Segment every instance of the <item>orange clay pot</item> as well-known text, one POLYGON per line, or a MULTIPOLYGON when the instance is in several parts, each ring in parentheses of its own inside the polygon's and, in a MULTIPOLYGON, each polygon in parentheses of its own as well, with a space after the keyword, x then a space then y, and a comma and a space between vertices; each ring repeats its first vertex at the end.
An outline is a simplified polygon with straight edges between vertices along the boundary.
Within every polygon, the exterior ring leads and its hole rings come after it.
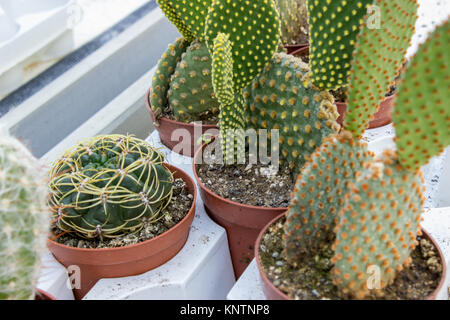
POLYGON ((217 195, 207 188, 199 179, 195 165, 202 157, 202 150, 206 147, 206 143, 196 153, 194 157, 193 171, 205 209, 209 216, 218 224, 226 229, 233 267, 236 278, 240 277, 254 257, 254 245, 258 235, 263 227, 270 221, 281 213, 285 212, 288 208, 272 208, 252 206, 238 203, 224 198, 217 195))
POLYGON ((299 51, 301 49, 307 47, 309 47, 309 43, 300 43, 302 44, 290 45, 286 45, 283 47, 287 50, 287 54, 291 54, 293 55, 299 51))
MULTIPOLYGON (((257 265, 258 270, 262 281, 264 294, 268 300, 292 300, 288 296, 276 287, 271 282, 263 271, 260 259, 259 253, 259 249, 261 242, 262 238, 269 227, 274 224, 285 216, 283 213, 270 222, 263 228, 258 237, 255 246, 255 253, 257 265)), ((446 264, 445 259, 441 250, 433 238, 422 228, 423 237, 427 239, 432 242, 435 247, 436 247, 443 266, 443 270, 442 272, 441 279, 437 288, 425 300, 435 300, 439 292, 443 286, 446 278, 446 264)))
POLYGON ((163 117, 158 120, 159 125, 155 125, 155 115, 150 105, 149 98, 150 89, 145 96, 146 107, 150 114, 155 127, 160 136, 161 142, 171 150, 184 156, 193 157, 196 151, 200 148, 201 144, 196 143, 202 135, 208 131, 213 137, 219 133, 217 125, 212 125, 188 123, 180 122, 163 117), (180 132, 185 136, 179 136, 176 134, 172 136, 175 130, 180 129, 180 132))
POLYGON ((190 227, 195 216, 196 194, 196 188, 194 182, 187 173, 168 164, 164 164, 174 175, 175 179, 180 178, 186 183, 186 187, 190 194, 194 196, 192 205, 187 215, 176 225, 162 234, 152 239, 136 244, 123 247, 94 249, 78 248, 70 247, 56 242, 49 239, 47 245, 49 249, 58 261, 66 267, 74 265, 80 267, 81 284, 81 288, 73 290, 76 299, 80 299, 84 297, 95 284, 99 280, 103 278, 115 278, 138 275, 160 266, 175 256, 183 247, 188 238, 190 227))

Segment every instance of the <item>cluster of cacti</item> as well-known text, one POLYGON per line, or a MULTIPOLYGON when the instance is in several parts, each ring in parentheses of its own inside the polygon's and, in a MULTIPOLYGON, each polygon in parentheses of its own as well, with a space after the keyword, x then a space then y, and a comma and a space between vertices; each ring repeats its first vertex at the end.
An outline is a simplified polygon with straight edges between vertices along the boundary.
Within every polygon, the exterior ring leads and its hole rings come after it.
MULTIPOLYGON (((397 133, 397 152, 388 150, 377 160, 369 153, 366 146, 354 139, 361 133, 362 118, 358 123, 336 137, 328 139, 312 156, 299 175, 286 218, 284 241, 286 260, 294 266, 309 258, 326 242, 334 238, 331 277, 342 293, 362 299, 370 293, 369 278, 371 274, 368 268, 375 266, 379 268, 381 289, 392 283, 398 272, 411 262, 411 252, 417 245, 417 236, 421 235, 420 224, 424 201, 423 194, 423 179, 419 167, 427 162, 428 158, 437 154, 450 142, 450 111, 442 105, 448 97, 449 78, 447 73, 448 65, 450 27, 447 21, 432 34, 409 64, 405 79, 399 91, 394 119, 397 133), (427 153, 417 152, 420 148, 427 148, 427 153), (433 125, 423 125, 423 120, 433 125)), ((365 90, 365 82, 358 82, 349 91, 365 90)))
POLYGON ((244 91, 246 123, 250 127, 256 129, 279 129, 280 155, 281 160, 286 162, 293 171, 299 170, 309 158, 310 154, 321 144, 324 138, 339 131, 340 127, 336 122, 338 114, 331 95, 328 91, 321 91, 311 85, 309 66, 294 56, 281 53, 276 53, 270 62, 265 68, 244 91))
POLYGON ((14 138, 2 135, 0 139, 0 254, 1 258, 0 275, 0 300, 7 299, 15 300, 22 299, 30 299, 34 297, 35 287, 39 269, 40 253, 45 249, 45 242, 48 235, 49 212, 46 206, 47 189, 45 187, 44 177, 38 162, 22 144, 14 138))
POLYGON ((170 171, 163 166, 164 156, 144 141, 131 136, 115 135, 108 135, 91 138, 81 142, 69 150, 52 166, 49 185, 50 191, 49 203, 56 223, 61 230, 75 233, 79 236, 87 239, 98 238, 111 238, 139 231, 142 227, 144 219, 150 222, 156 222, 162 217, 161 212, 169 203, 172 197, 173 177, 170 171))
POLYGON ((149 101, 156 118, 156 125, 163 111, 171 111, 177 120, 185 122, 191 122, 197 120, 203 116, 216 115, 219 110, 219 105, 214 93, 211 83, 211 57, 204 41, 204 32, 206 16, 212 1, 159 0, 158 3, 167 17, 179 30, 183 37, 175 41, 162 56, 153 78, 149 101))
POLYGON ((282 41, 285 45, 308 44, 308 34, 309 30, 308 21, 308 12, 306 2, 306 0, 275 0, 275 2, 279 11, 281 20, 282 41))

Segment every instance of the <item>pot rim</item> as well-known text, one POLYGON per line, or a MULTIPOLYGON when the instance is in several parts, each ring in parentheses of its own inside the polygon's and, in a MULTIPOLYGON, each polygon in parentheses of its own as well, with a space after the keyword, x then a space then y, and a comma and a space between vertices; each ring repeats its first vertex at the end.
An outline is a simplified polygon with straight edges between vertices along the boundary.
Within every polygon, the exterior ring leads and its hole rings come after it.
MULTIPOLYGON (((193 159, 193 171, 195 179, 200 188, 211 196, 220 200, 221 201, 226 203, 230 205, 239 206, 248 209, 255 210, 259 210, 265 212, 278 211, 283 210, 287 210, 287 208, 281 207, 266 207, 243 204, 224 198, 216 194, 206 187, 200 180, 197 173, 196 168, 196 160, 200 154, 203 150, 209 143, 203 143, 201 147, 195 152, 193 159)), ((212 136, 211 141, 212 141, 216 138, 212 136)))
MULTIPOLYGON (((395 92, 392 94, 387 96, 382 100, 381 100, 379 104, 379 108, 377 109, 380 109, 381 105, 382 104, 387 102, 396 98, 397 94, 397 92, 395 92)), ((347 106, 348 106, 348 104, 347 102, 336 101, 334 102, 336 105, 347 106)))
MULTIPOLYGON (((170 119, 166 117, 162 117, 158 119, 161 122, 165 122, 178 126, 192 127, 197 126, 196 124, 192 123, 187 123, 174 120, 170 119)), ((145 102, 147 110, 149 111, 152 117, 152 119, 155 119, 153 110, 152 109, 149 100, 150 90, 149 88, 145 96, 145 102)), ((218 125, 205 124, 201 124, 201 126, 207 129, 213 129, 218 128, 218 125)), ((158 131, 158 127, 155 126, 155 127, 158 131)))
MULTIPOLYGON (((256 241, 254 249, 255 251, 255 257, 257 264, 258 271, 261 277, 263 282, 269 286, 271 290, 276 292, 286 300, 293 300, 283 292, 273 285, 272 281, 269 280, 263 269, 260 261, 259 250, 262 238, 268 228, 273 224, 284 217, 286 213, 283 213, 276 217, 265 226, 261 231, 256 241)), ((443 267, 442 270, 440 282, 434 291, 423 300, 434 300, 441 289, 444 285, 446 278, 447 269, 446 264, 445 258, 442 251, 440 247, 432 236, 422 227, 421 228, 423 235, 429 239, 433 244, 437 250, 443 267)))
POLYGON ((57 242, 48 238, 46 243, 50 243, 54 246, 68 250, 79 252, 118 252, 133 248, 136 248, 142 246, 147 245, 151 242, 155 242, 169 233, 174 231, 182 227, 183 223, 191 217, 195 215, 195 210, 197 199, 197 188, 192 178, 184 171, 172 165, 167 163, 162 164, 173 173, 179 172, 189 178, 194 188, 193 193, 193 201, 191 206, 188 212, 183 219, 170 229, 155 237, 139 243, 125 246, 121 247, 109 248, 77 248, 68 246, 57 242))

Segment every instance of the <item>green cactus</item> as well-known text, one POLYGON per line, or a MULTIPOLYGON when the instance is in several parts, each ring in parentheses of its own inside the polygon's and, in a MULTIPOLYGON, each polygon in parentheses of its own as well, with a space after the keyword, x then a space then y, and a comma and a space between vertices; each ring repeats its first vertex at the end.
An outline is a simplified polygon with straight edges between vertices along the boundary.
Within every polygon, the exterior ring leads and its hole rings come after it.
POLYGON ((212 55, 216 37, 221 33, 227 34, 232 48, 233 70, 233 81, 236 94, 241 92, 243 88, 249 84, 262 70, 269 61, 277 49, 280 39, 280 22, 278 13, 272 0, 261 0, 257 1, 241 0, 215 0, 210 8, 206 21, 205 36, 206 41, 212 55))
POLYGON ((191 122, 199 119, 201 115, 206 113, 217 114, 219 110, 219 104, 215 96, 212 85, 211 72, 211 57, 205 43, 195 40, 186 50, 176 68, 171 78, 170 84, 170 88, 167 93, 170 108, 174 113, 178 120, 185 122, 191 122))
POLYGON ((308 0, 309 21, 310 53, 310 61, 312 72, 312 80, 314 84, 321 89, 334 90, 347 84, 350 73, 352 56, 355 48, 358 34, 364 18, 368 10, 368 6, 372 4, 373 0, 360 0, 356 1, 340 0, 308 0))
POLYGON ((275 0, 275 2, 279 11, 281 20, 281 24, 282 40, 283 44, 287 45, 304 44, 308 44, 308 32, 309 28, 308 21, 308 12, 306 2, 306 0, 275 0))
POLYGON ((246 118, 247 125, 254 129, 279 129, 280 155, 281 160, 286 161, 290 168, 295 172, 301 168, 315 149, 321 145, 323 138, 338 131, 340 127, 336 122, 338 114, 331 95, 326 91, 320 91, 313 87, 309 78, 310 70, 307 64, 303 63, 301 59, 282 53, 276 53, 270 62, 265 68, 244 91, 246 118))
POLYGON ((352 179, 349 191, 346 196, 347 201, 339 213, 339 222, 335 228, 336 238, 333 248, 335 252, 333 259, 334 267, 331 272, 334 282, 344 294, 351 292, 356 298, 362 298, 369 293, 368 281, 371 274, 368 269, 371 265, 380 269, 380 289, 392 283, 396 275, 396 271, 402 270, 403 266, 408 266, 411 260, 410 255, 412 251, 417 245, 416 237, 421 234, 420 224, 424 201, 423 193, 424 189, 422 185, 423 179, 421 175, 409 172, 399 165, 396 154, 388 150, 379 161, 371 163, 359 179, 352 179))
POLYGON ((163 166, 164 156, 144 141, 131 136, 113 135, 95 137, 81 142, 69 150, 54 164, 50 173, 49 187, 51 192, 49 203, 57 224, 62 231, 73 232, 84 238, 114 238, 121 235, 139 231, 142 227, 143 220, 156 221, 161 218, 160 212, 171 202, 173 177, 170 171, 163 166))
POLYGON ((230 164, 234 163, 235 157, 235 149, 240 154, 245 151, 243 141, 245 124, 244 115, 243 99, 240 93, 235 94, 233 76, 233 61, 231 44, 229 40, 229 35, 223 33, 219 33, 214 41, 212 70, 213 72, 212 80, 213 86, 220 104, 220 131, 221 135, 222 151, 225 161, 230 164))
POLYGON ((318 249, 328 240, 338 221, 338 213, 344 202, 344 197, 350 190, 349 183, 360 174, 367 162, 373 159, 373 155, 367 150, 367 144, 355 141, 349 132, 344 132, 337 136, 326 138, 320 148, 312 154, 310 159, 298 177, 291 199, 291 204, 286 216, 286 222, 284 227, 285 233, 283 240, 287 259, 293 266, 301 262, 312 258, 309 253, 318 249))
POLYGON ((190 41, 197 39, 202 40, 204 36, 205 22, 208 12, 213 0, 157 0, 157 2, 166 16, 177 28, 183 36, 185 38, 190 41))
POLYGON ((450 59, 450 25, 448 21, 439 27, 430 35, 425 44, 421 46, 415 57, 411 59, 409 67, 404 75, 404 81, 400 86, 393 113, 393 119, 396 131, 396 141, 400 163, 406 168, 413 171, 427 163, 431 157, 437 155, 443 151, 446 146, 450 144, 450 121, 449 94, 450 80, 448 74, 450 59))
POLYGON ((159 61, 158 65, 152 80, 152 86, 150 90, 150 94, 149 99, 151 107, 157 120, 161 115, 168 102, 167 94, 170 86, 170 80, 177 66, 181 59, 183 53, 189 45, 189 42, 182 38, 178 38, 174 43, 170 45, 159 61))
POLYGON ((385 97, 404 62, 406 51, 410 44, 411 39, 414 32, 418 6, 417 1, 401 0, 393 2, 388 0, 377 0, 373 3, 379 8, 380 20, 380 27, 374 26, 368 23, 363 23, 358 39, 351 67, 348 102, 344 127, 352 132, 355 137, 361 136, 364 131, 368 126, 371 119, 379 107, 380 103, 385 97), (354 86, 357 90, 351 90, 354 86))
POLYGON ((39 268, 40 254, 45 248, 45 242, 48 235, 49 211, 46 205, 47 191, 45 187, 44 177, 37 161, 21 143, 12 137, 1 135, 0 140, 0 251, 1 258, 0 283, 0 300, 9 299, 14 300, 33 299, 39 268))

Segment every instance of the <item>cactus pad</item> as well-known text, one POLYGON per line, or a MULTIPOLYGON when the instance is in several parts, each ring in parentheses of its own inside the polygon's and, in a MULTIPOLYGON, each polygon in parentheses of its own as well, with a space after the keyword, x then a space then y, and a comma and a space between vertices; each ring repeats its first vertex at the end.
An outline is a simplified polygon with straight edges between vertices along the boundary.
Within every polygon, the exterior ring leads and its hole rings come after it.
POLYGON ((233 75, 235 92, 238 93, 254 79, 269 61, 278 46, 280 38, 280 22, 278 13, 272 0, 248 1, 250 0, 215 0, 210 9, 206 22, 205 37, 208 46, 211 51, 214 47, 214 41, 219 33, 228 34, 232 49, 233 65, 233 75))
POLYGON ((410 254, 417 244, 416 237, 421 234, 420 223, 424 199, 422 195, 424 189, 421 176, 405 170, 399 165, 395 153, 391 151, 386 151, 381 160, 373 163, 363 172, 361 178, 351 181, 350 190, 345 197, 347 201, 339 213, 340 220, 335 230, 336 234, 336 240, 333 246, 335 254, 331 261, 335 264, 332 271, 333 281, 344 293, 349 293, 358 298, 362 298, 368 293, 369 289, 380 289, 390 284, 395 277, 397 271, 410 263, 410 254), (369 266, 376 266, 380 272, 379 287, 367 287, 370 280, 369 266))
MULTIPOLYGON (((233 87, 233 60, 231 52, 231 46, 228 35, 223 33, 219 33, 214 41, 213 52, 213 62, 212 66, 213 74, 213 86, 220 104, 220 126, 222 149, 223 154, 227 163, 233 163, 235 158, 235 141, 242 142, 245 127, 244 116, 243 100, 240 93, 236 94, 233 87)), ((242 154, 244 151, 244 144, 238 143, 237 152, 242 154)))
POLYGON ((450 81, 449 74, 450 52, 450 23, 447 21, 436 29, 419 49, 415 57, 413 57, 404 75, 404 79, 398 90, 398 94, 393 113, 393 120, 396 131, 396 141, 400 163, 407 169, 415 171, 428 162, 430 158, 442 152, 445 147, 450 144, 450 120, 449 95, 450 81))
POLYGON ((350 73, 350 64, 356 43, 356 39, 368 7, 374 0, 360 0, 356 1, 340 0, 308 0, 309 19, 310 55, 310 62, 313 74, 312 77, 313 84, 322 89, 334 90, 347 84, 350 73))
POLYGON ((303 63, 301 59, 282 53, 276 53, 270 62, 244 91, 246 118, 247 126, 256 129, 279 129, 281 160, 286 161, 294 172, 300 169, 315 149, 321 145, 323 138, 338 131, 340 127, 336 122, 338 114, 331 95, 326 91, 320 91, 312 86, 309 76, 310 70, 307 64, 303 63))
POLYGON ((164 13, 168 18, 177 28, 184 37, 192 41, 195 38, 202 40, 204 36, 205 22, 208 11, 213 1, 214 0, 156 0, 164 13), (185 34, 191 35, 191 37, 186 37, 185 34))
POLYGON ((157 119, 161 115, 163 110, 168 103, 167 95, 169 88, 171 76, 175 71, 177 64, 181 59, 182 54, 189 45, 189 42, 182 38, 179 38, 172 44, 168 48, 159 61, 158 65, 152 80, 152 85, 149 98, 151 107, 157 119))
POLYGON ((203 114, 207 112, 218 113, 219 109, 219 103, 215 97, 212 84, 211 75, 211 57, 205 43, 195 40, 186 50, 176 68, 171 78, 170 84, 170 88, 167 93, 170 108, 179 121, 189 122, 197 120, 203 114))
POLYGON ((49 216, 49 211, 46 205, 47 192, 43 175, 36 160, 24 146, 14 138, 1 135, 0 140, 0 259, 0 300, 8 299, 15 300, 33 299, 35 286, 38 275, 39 267, 40 252, 45 250, 45 242, 48 236, 49 216))
POLYGON ((374 2, 380 10, 380 28, 371 28, 364 22, 358 39, 352 64, 347 108, 344 127, 356 137, 360 136, 368 126, 372 116, 376 112, 398 73, 404 61, 406 52, 408 48, 415 29, 418 5, 416 1, 406 0, 401 0, 393 2, 388 0, 379 0, 374 2))
POLYGON ((374 158, 367 148, 367 145, 353 139, 350 133, 344 132, 337 136, 325 139, 324 143, 312 155, 310 160, 303 168, 297 180, 296 184, 286 216, 284 243, 285 243, 285 255, 288 261, 294 265, 302 260, 310 258, 309 253, 320 248, 323 242, 327 241, 338 221, 338 213, 344 204, 344 195, 348 193, 350 181, 355 180, 367 162, 374 158))
POLYGON ((156 221, 161 218, 161 211, 167 206, 171 199, 173 178, 171 172, 163 166, 164 156, 144 141, 130 136, 112 135, 92 138, 81 142, 67 152, 54 164, 50 173, 49 187, 51 191, 50 204, 58 226, 63 230, 69 232, 74 232, 81 237, 90 239, 95 238, 112 238, 141 230, 143 220, 156 221))

